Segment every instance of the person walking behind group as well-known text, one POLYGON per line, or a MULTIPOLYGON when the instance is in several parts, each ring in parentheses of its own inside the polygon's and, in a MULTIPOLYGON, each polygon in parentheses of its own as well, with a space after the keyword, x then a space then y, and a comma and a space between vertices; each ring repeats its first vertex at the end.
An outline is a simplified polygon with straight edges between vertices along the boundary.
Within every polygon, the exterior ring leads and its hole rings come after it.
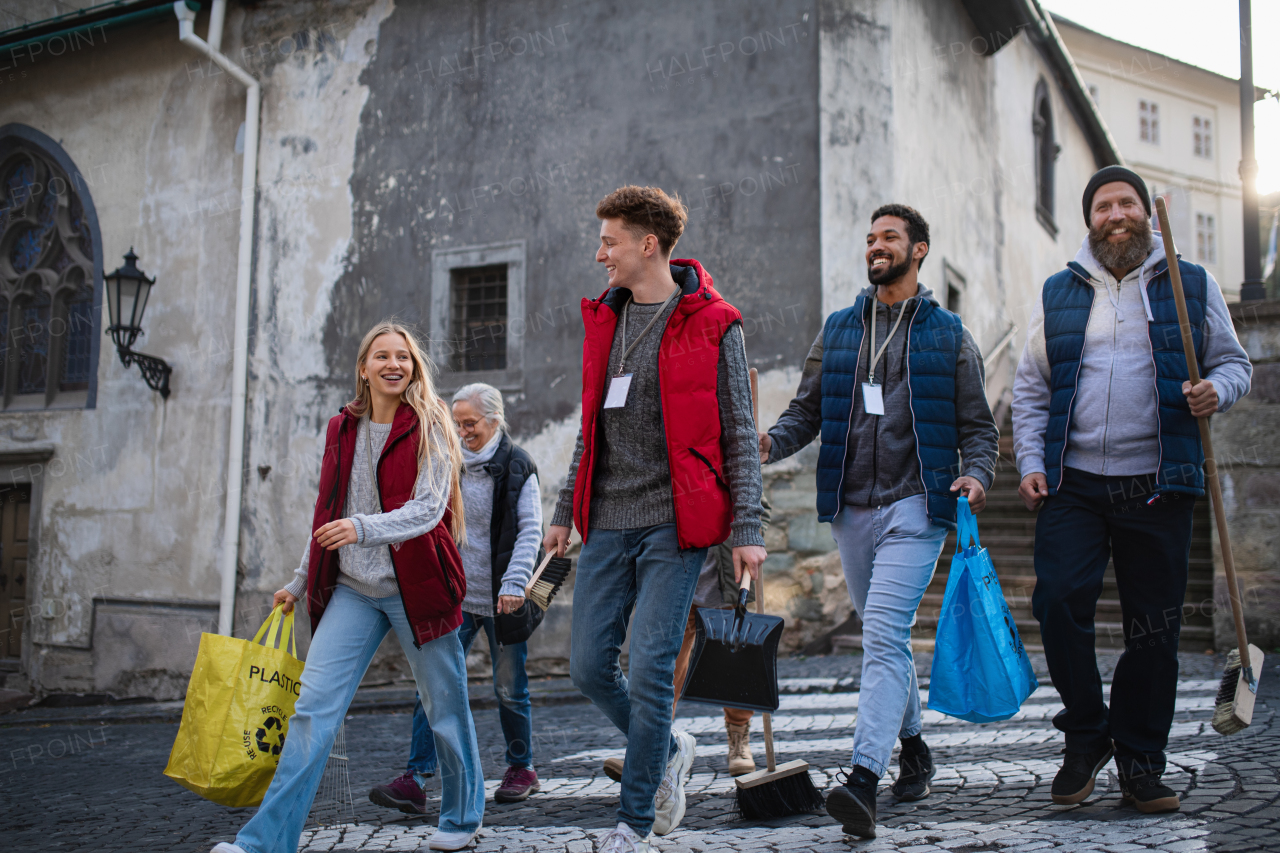
MULTIPOLYGON (((696 641, 697 610, 701 608, 726 609, 737 605, 741 589, 735 577, 731 546, 725 542, 708 549, 697 581, 693 605, 690 609, 683 639, 675 664, 673 683, 675 697, 672 710, 673 723, 696 641)), ((728 745, 727 768, 732 777, 753 773, 756 767, 750 747, 750 724, 753 714, 751 710, 723 707, 728 745)), ((604 773, 616 782, 620 782, 624 772, 624 763, 622 759, 611 757, 604 761, 604 773)), ((761 507, 762 534, 771 516, 771 504, 762 496, 761 507)), ((748 603, 754 602, 756 591, 753 587, 748 594, 748 603)))
POLYGON ((570 666, 573 682, 626 735, 627 747, 617 826, 600 840, 601 852, 638 853, 649 850, 649 833, 667 834, 678 825, 685 812, 684 782, 694 758, 694 737, 671 727, 674 667, 706 549, 729 538, 736 579, 746 570, 755 578, 766 556, 760 526, 761 480, 740 314, 713 289, 711 277, 696 260, 670 260, 688 216, 684 206, 658 188, 627 186, 608 194, 595 209, 602 226, 596 260, 606 268, 610 287, 597 299, 582 299, 584 325, 582 422, 569 472, 543 545, 563 555, 574 523, 584 538, 576 569, 570 666), (630 619, 629 674, 619 668, 619 654, 630 619))
POLYGON ((274 595, 274 603, 288 612, 305 593, 314 633, 279 766, 259 809, 231 843, 218 843, 212 853, 294 853, 338 730, 371 659, 388 631, 394 631, 409 663, 435 733, 444 772, 439 827, 427 845, 434 850, 459 850, 471 843, 482 822, 484 799, 483 777, 468 697, 464 655, 457 633, 466 581, 455 541, 466 538, 459 482, 462 452, 445 404, 434 394, 428 361, 409 329, 384 321, 365 334, 356 361, 356 397, 328 423, 311 537, 293 581, 274 595))
POLYGON ((1178 259, 1200 374, 1206 379, 1191 388, 1163 241, 1152 233, 1150 194, 1141 176, 1115 165, 1097 172, 1085 188, 1082 210, 1089 233, 1068 268, 1048 278, 1034 306, 1027 341, 1015 375, 1013 403, 1014 450, 1022 478, 1018 492, 1029 510, 1041 509, 1036 521, 1034 614, 1039 621, 1051 679, 1065 706, 1053 722, 1065 735, 1065 759, 1050 788, 1054 803, 1077 804, 1092 794, 1096 776, 1114 754, 1123 798, 1145 813, 1178 810, 1179 796, 1160 781, 1176 699, 1180 621, 1186 588, 1194 502, 1204 492, 1203 455, 1196 419, 1226 410, 1249 391, 1252 366, 1238 341, 1220 287, 1204 267, 1178 259), (1124 650, 1115 668, 1108 710, 1096 662, 1094 616, 1108 560, 1113 560, 1123 619, 1124 650))
MULTIPOLYGON (((488 639, 495 693, 499 701, 499 716, 506 744, 506 771, 493 799, 500 803, 520 802, 539 790, 539 781, 532 763, 532 714, 526 666, 528 637, 534 626, 532 606, 525 603, 524 590, 532 574, 542 538, 542 511, 536 465, 527 453, 513 443, 508 435, 502 393, 491 385, 476 383, 461 387, 453 396, 453 417, 463 444, 462 457, 464 465, 460 480, 463 505, 472 534, 459 549, 467 580, 459 638, 465 655, 481 630, 488 639)), ((371 789, 370 801, 411 814, 425 814, 426 802, 423 786, 436 769, 437 759, 432 730, 419 699, 414 708, 411 749, 407 772, 391 782, 371 789)))
POLYGON ((986 398, 982 358, 972 336, 958 316, 940 307, 928 289, 918 283, 918 271, 929 250, 929 226, 916 210, 902 204, 887 204, 873 212, 865 256, 870 287, 862 291, 852 306, 830 314, 807 356, 796 398, 759 443, 762 459, 772 463, 792 455, 822 433, 817 472, 819 521, 831 523, 851 599, 863 623, 863 663, 851 769, 844 782, 827 796, 827 808, 849 834, 875 838, 877 783, 888 767, 895 739, 901 739, 898 777, 890 790, 900 801, 927 797, 936 768, 922 736, 921 706, 909 631, 941 552, 948 528, 955 528, 957 494, 965 495, 974 513, 982 511, 998 454, 998 432, 986 398))

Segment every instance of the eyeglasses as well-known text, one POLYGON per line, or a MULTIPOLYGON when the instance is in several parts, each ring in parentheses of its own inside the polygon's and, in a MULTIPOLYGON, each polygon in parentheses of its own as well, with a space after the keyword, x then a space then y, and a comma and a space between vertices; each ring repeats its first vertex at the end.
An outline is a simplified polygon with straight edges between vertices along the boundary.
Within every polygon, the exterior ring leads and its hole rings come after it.
POLYGON ((465 421, 455 421, 455 425, 460 432, 469 432, 473 431, 480 421, 476 420, 469 420, 465 421))

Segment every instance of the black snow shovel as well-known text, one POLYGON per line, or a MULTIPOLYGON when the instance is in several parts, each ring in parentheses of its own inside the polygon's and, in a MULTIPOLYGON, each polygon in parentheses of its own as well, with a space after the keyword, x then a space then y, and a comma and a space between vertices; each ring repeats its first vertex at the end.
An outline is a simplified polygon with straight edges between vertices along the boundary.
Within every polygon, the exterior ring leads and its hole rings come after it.
POLYGON ((775 712, 779 706, 779 691, 777 677, 777 651, 785 620, 776 616, 748 612, 746 602, 751 578, 744 570, 738 603, 732 610, 701 608, 696 613, 696 639, 681 698, 688 701, 765 712, 775 712))

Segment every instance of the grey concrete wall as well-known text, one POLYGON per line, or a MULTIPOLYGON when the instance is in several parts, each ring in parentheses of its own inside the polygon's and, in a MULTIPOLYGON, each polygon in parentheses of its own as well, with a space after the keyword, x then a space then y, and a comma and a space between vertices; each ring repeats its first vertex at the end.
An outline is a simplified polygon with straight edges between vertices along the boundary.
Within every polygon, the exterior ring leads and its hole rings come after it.
MULTIPOLYGON (((1230 305, 1237 333, 1254 367, 1251 393, 1224 414, 1217 415, 1211 420, 1214 448, 1219 464, 1229 534, 1238 580, 1244 591, 1246 629, 1251 642, 1268 651, 1280 648, 1280 458, 1275 441, 1280 432, 1280 301, 1230 305)), ((1215 647, 1221 649, 1235 648, 1237 644, 1222 564, 1220 534, 1215 525, 1215 609, 1214 613, 1215 647)))

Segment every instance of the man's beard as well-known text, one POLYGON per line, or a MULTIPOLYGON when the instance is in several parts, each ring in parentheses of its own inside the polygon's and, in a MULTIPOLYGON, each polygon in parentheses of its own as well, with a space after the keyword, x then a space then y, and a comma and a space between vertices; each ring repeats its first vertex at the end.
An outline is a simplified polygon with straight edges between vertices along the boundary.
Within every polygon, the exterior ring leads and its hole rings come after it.
POLYGON ((912 260, 909 255, 906 259, 899 263, 894 263, 878 268, 868 265, 868 279, 871 284, 878 286, 896 281, 904 276, 909 270, 912 260))
POLYGON ((1108 242, 1106 234, 1120 225, 1108 220, 1103 226, 1090 229, 1088 239, 1090 249, 1095 259, 1106 269, 1129 271, 1143 263, 1150 253, 1152 232, 1150 221, 1144 217, 1126 219, 1124 225, 1131 232, 1126 240, 1115 243, 1108 242))

